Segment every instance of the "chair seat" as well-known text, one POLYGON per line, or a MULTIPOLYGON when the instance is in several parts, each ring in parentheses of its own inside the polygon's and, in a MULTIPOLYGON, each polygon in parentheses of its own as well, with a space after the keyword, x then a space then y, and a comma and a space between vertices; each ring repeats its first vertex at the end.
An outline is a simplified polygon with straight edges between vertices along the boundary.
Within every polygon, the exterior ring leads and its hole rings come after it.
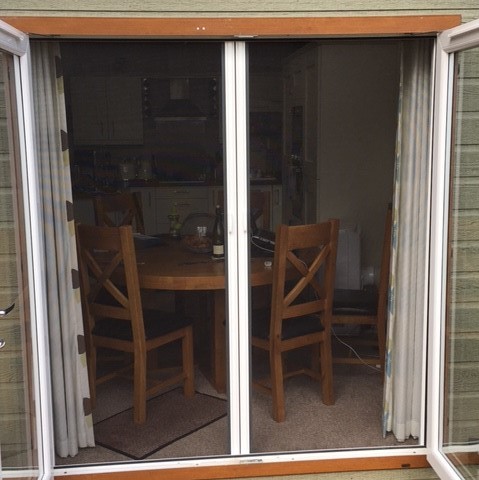
MULTIPOLYGON (((154 310, 143 310, 144 320, 145 336, 147 340, 167 334, 192 324, 192 320, 187 317, 173 313, 154 310)), ((105 318, 96 322, 93 331, 94 335, 129 341, 132 341, 132 332, 131 325, 128 321, 120 322, 118 320, 105 318)))
POLYGON ((334 291, 333 308, 333 315, 376 315, 378 303, 378 295, 376 290, 370 289, 359 290, 337 289, 334 291))
MULTIPOLYGON (((289 321, 287 320, 283 321, 282 336, 281 340, 286 340, 306 335, 323 331, 324 328, 320 321, 319 316, 315 315, 307 315, 309 316, 297 317, 289 321)), ((269 308, 265 308, 263 309, 255 310, 253 314, 252 329, 253 336, 264 339, 269 339, 270 317, 271 313, 269 308)))

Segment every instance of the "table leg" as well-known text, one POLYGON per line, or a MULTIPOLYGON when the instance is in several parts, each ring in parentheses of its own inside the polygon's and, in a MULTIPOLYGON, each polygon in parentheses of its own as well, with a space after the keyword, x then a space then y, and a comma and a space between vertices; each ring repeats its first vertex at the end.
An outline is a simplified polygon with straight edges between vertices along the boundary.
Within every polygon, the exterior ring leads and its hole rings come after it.
POLYGON ((220 393, 226 392, 226 350, 225 313, 225 290, 214 290, 212 297, 213 306, 212 304, 211 333, 211 355, 212 383, 216 390, 220 393))

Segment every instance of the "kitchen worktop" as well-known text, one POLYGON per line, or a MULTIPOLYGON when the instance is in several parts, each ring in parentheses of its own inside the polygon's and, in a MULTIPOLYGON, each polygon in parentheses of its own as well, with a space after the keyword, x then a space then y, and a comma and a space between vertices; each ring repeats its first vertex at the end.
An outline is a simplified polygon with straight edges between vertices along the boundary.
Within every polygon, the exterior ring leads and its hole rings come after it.
MULTIPOLYGON (((206 181, 172 181, 150 180, 134 179, 126 183, 118 182, 114 185, 102 186, 98 186, 93 182, 87 184, 74 186, 73 194, 75 198, 87 198, 93 196, 119 192, 127 188, 140 188, 173 187, 222 187, 223 183, 218 183, 206 181)), ((268 185, 281 185, 281 180, 270 177, 258 178, 250 179, 250 184, 255 186, 268 185)))

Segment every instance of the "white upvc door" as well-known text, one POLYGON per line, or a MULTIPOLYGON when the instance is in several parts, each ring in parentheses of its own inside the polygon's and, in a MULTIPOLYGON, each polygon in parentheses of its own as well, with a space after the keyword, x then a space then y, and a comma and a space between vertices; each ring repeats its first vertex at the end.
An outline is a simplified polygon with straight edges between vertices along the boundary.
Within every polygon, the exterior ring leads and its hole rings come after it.
POLYGON ((31 99, 29 44, 27 35, 0 21, 0 478, 51 478, 52 460, 48 409, 46 400, 51 397, 48 390, 46 335, 38 334, 44 330, 45 306, 45 284, 42 265, 41 247, 38 178, 34 156, 33 121, 33 109, 31 99))
POLYGON ((429 349, 427 439, 429 461, 441 479, 479 478, 479 324, 478 320, 479 296, 476 287, 479 282, 479 268, 476 263, 479 241, 479 196, 475 196, 479 189, 479 19, 439 34, 437 45, 434 141, 431 276, 429 330, 429 349))

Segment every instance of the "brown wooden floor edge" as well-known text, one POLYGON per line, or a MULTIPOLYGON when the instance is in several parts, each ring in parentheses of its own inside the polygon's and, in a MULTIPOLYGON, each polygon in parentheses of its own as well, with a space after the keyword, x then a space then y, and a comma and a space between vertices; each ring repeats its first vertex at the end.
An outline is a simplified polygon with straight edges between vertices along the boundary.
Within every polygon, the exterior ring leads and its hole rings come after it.
POLYGON ((64 475, 61 479, 70 480, 169 480, 207 480, 231 478, 259 477, 279 475, 292 475, 375 470, 385 470, 425 468, 430 468, 425 455, 402 456, 325 460, 245 464, 218 466, 168 469, 122 472, 80 474, 64 475))

